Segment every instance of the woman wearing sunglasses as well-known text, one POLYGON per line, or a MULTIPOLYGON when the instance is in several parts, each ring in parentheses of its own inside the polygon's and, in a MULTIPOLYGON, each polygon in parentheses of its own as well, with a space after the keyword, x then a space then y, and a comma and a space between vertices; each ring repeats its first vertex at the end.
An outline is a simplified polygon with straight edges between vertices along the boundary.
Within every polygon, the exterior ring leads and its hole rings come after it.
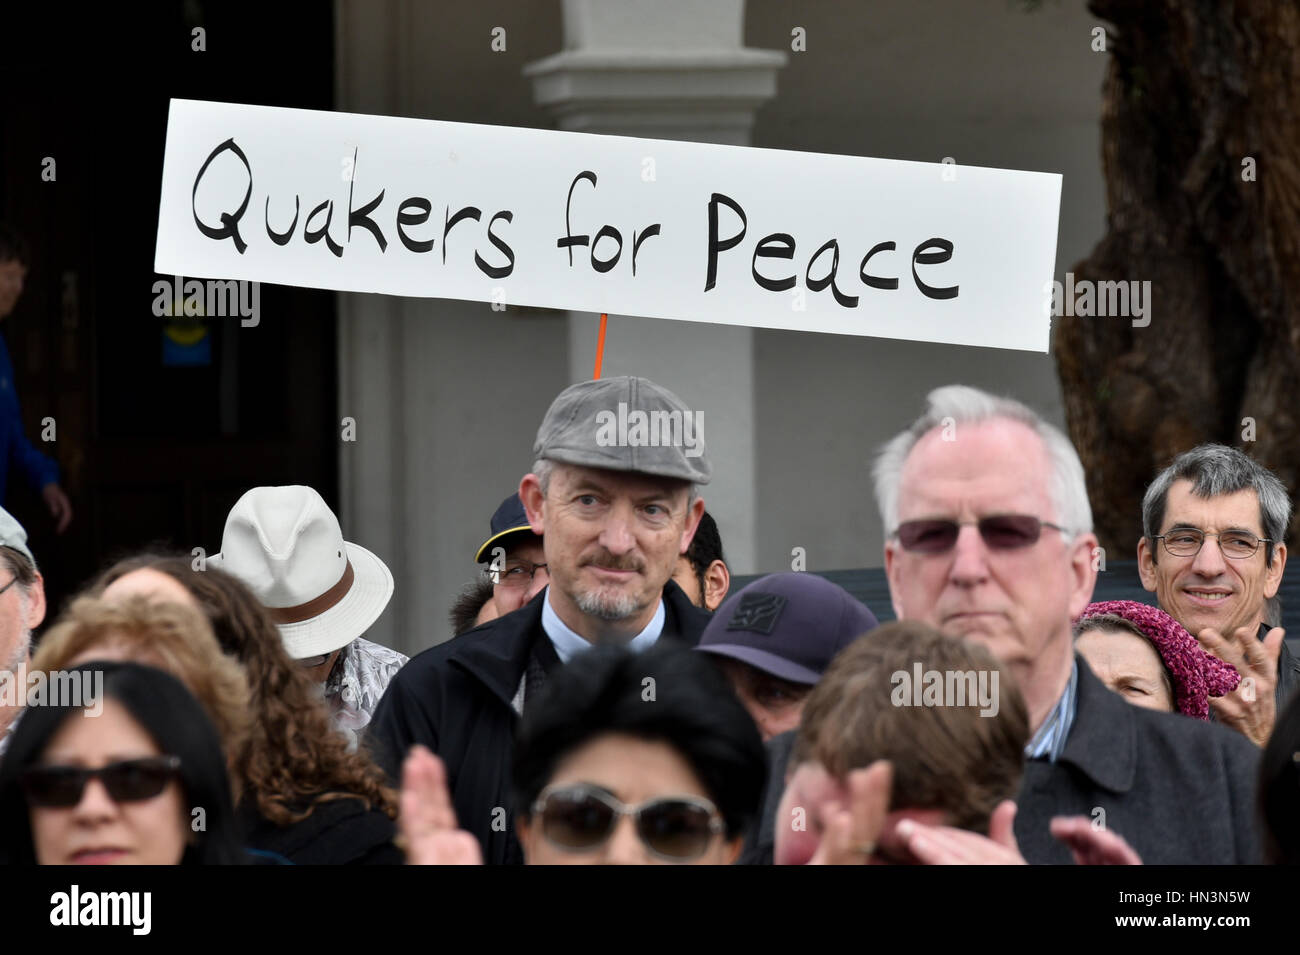
MULTIPOLYGON (((730 864, 738 857, 744 832, 756 813, 766 774, 765 752, 752 719, 708 660, 686 648, 657 646, 638 655, 622 648, 599 647, 584 653, 550 675, 544 690, 525 714, 516 742, 513 775, 515 826, 528 864, 730 864)), ((440 761, 417 746, 405 764, 401 824, 411 863, 476 863, 482 860, 476 840, 457 828, 440 761)))
POLYGON ((195 570, 190 557, 144 554, 119 561, 102 574, 88 592, 110 601, 126 601, 134 595, 195 606, 207 617, 222 652, 242 666, 249 684, 249 740, 238 762, 238 811, 245 828, 247 845, 256 851, 297 864, 400 864, 403 856, 393 843, 397 799, 380 769, 364 751, 350 751, 348 740, 334 729, 317 685, 286 653, 282 639, 267 611, 241 582, 215 567, 195 570))
POLYGON ((242 861, 221 740, 198 702, 167 672, 133 663, 98 662, 75 668, 70 674, 102 673, 102 692, 92 705, 101 708, 92 719, 83 705, 28 706, 0 766, 0 864, 224 864, 242 861))

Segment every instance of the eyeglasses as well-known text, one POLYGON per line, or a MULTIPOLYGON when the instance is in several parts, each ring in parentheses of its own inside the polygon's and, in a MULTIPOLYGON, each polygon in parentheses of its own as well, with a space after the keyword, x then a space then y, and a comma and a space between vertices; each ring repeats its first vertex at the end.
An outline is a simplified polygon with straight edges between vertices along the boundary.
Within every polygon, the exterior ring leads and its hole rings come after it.
POLYGON ((961 522, 945 519, 924 519, 905 522, 899 525, 895 533, 904 549, 919 553, 934 554, 946 552, 955 546, 962 526, 973 525, 977 527, 981 537, 988 547, 995 550, 1013 550, 1032 546, 1039 540, 1043 528, 1051 528, 1064 533, 1065 527, 1027 515, 1006 514, 986 516, 976 521, 961 522))
POLYGON ((539 570, 546 570, 548 565, 544 563, 534 563, 521 559, 517 559, 503 569, 490 569, 486 572, 493 584, 511 587, 525 587, 529 585, 539 570))
POLYGON ((79 804, 89 779, 98 778, 116 803, 147 800, 158 795, 179 772, 182 763, 178 757, 167 755, 115 762, 98 769, 64 766, 35 766, 25 771, 19 779, 31 806, 49 808, 70 808, 79 804))
POLYGON ((1259 538, 1248 532, 1232 531, 1215 534, 1208 534, 1196 528, 1179 528, 1165 535, 1156 535, 1153 540, 1163 540, 1168 554, 1181 557, 1193 557, 1199 553, 1207 537, 1217 537, 1221 552, 1225 557, 1233 559, 1245 559, 1253 556, 1258 550, 1260 543, 1273 543, 1273 539, 1259 538))
POLYGON ((295 663, 301 667, 307 669, 318 667, 326 663, 332 655, 332 652, 296 660, 295 663))
POLYGON ((626 814, 634 817, 638 835, 651 854, 670 862, 691 862, 703 856, 715 835, 725 828, 716 808, 708 800, 687 796, 659 797, 634 806, 627 806, 602 789, 584 783, 545 790, 534 803, 533 812, 540 820, 540 832, 556 847, 569 852, 592 852, 609 839, 619 819, 626 814))

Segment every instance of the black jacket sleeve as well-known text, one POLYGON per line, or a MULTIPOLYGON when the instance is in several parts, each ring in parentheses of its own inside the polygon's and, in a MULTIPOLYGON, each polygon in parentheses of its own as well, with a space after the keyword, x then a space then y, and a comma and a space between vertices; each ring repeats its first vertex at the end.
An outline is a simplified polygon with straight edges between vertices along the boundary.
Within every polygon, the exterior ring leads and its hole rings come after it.
POLYGON ((439 753, 438 714, 441 699, 440 683, 426 662, 417 657, 394 676, 367 727, 365 741, 373 757, 396 787, 401 783, 401 764, 411 746, 418 743, 439 753))

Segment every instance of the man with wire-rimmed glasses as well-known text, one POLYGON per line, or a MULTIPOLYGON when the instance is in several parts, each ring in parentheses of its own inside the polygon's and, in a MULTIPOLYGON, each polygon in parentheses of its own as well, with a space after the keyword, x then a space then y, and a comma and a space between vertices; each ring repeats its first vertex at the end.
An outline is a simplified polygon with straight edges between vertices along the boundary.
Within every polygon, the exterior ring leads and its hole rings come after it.
POLYGON ((1284 643, 1277 597, 1288 553, 1284 538, 1292 507, 1281 480, 1238 449, 1206 443, 1180 455, 1151 484, 1143 499, 1143 537, 1138 544, 1139 571, 1145 588, 1156 593, 1160 606, 1197 638, 1205 649, 1236 667, 1244 679, 1236 692, 1210 700, 1216 718, 1262 746, 1271 732, 1276 713, 1295 690, 1300 677, 1297 661, 1284 643))
POLYGON ((490 523, 490 535, 478 549, 474 560, 485 565, 485 572, 493 586, 491 616, 480 615, 479 622, 505 615, 524 606, 546 586, 549 580, 542 536, 533 532, 517 491, 505 499, 493 514, 490 523))

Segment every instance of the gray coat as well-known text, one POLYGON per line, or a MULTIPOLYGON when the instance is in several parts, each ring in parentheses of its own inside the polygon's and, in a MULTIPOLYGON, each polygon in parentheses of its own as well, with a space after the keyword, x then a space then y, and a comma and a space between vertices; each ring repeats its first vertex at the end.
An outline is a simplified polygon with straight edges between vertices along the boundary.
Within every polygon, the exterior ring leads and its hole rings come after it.
MULTIPOLYGON (((1096 808, 1105 810, 1104 825, 1123 836, 1147 864, 1236 864, 1261 862, 1254 801, 1259 750, 1240 734, 1205 721, 1138 708, 1106 688, 1080 657, 1075 719, 1059 762, 1026 761, 1014 831, 1022 854, 1031 863, 1071 863, 1070 851, 1050 835, 1049 821, 1055 815, 1083 815, 1100 821, 1096 808)), ((770 775, 758 823, 749 836, 740 860, 741 864, 772 864, 774 825, 794 733, 786 733, 769 741, 770 775)))
POLYGON ((1254 803, 1260 751, 1241 735, 1224 727, 1172 713, 1161 713, 1134 706, 1106 688, 1079 657, 1077 712, 1064 750, 1055 764, 1040 760, 1027 761, 1019 795, 1015 832, 1022 853, 1030 863, 1070 863, 1070 851, 1049 834, 1049 818, 1058 815, 1086 815, 1100 822, 1103 809, 1105 827, 1123 836, 1147 864, 1242 864, 1262 861, 1254 803))

